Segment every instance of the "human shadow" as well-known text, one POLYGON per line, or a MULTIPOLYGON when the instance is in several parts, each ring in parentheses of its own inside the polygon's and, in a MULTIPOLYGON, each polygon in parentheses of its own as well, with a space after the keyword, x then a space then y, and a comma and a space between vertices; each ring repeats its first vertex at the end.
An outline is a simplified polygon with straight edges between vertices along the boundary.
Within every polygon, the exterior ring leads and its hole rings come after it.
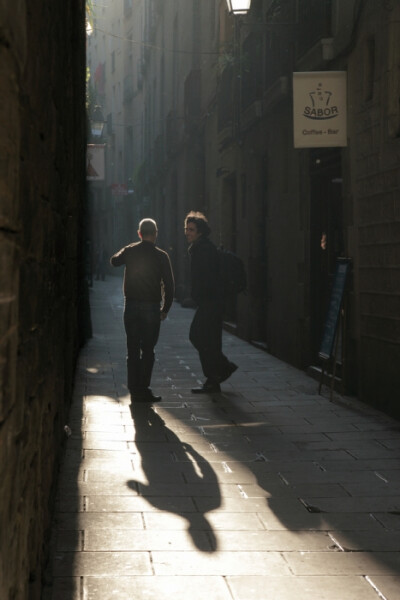
POLYGON ((142 470, 147 479, 148 484, 135 480, 128 480, 127 485, 144 497, 156 508, 163 511, 174 513, 188 520, 188 531, 197 549, 203 552, 216 552, 218 544, 216 536, 211 525, 206 517, 206 513, 221 507, 221 494, 216 474, 210 464, 189 444, 181 441, 175 433, 167 427, 164 421, 151 405, 141 404, 131 404, 130 408, 135 428, 135 444, 140 455, 142 470), (192 498, 198 494, 202 486, 205 486, 206 510, 200 510, 193 507, 192 498), (171 449, 169 456, 162 456, 154 452, 154 441, 165 442, 171 449))

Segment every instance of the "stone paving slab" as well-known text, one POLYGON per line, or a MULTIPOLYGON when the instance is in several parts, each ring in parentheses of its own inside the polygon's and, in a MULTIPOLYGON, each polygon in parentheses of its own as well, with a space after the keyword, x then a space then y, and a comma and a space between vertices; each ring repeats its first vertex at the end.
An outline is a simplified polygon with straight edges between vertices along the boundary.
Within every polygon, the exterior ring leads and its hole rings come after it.
MULTIPOLYGON (((145 484, 138 484, 140 494, 144 496, 175 496, 173 497, 182 496, 203 497, 212 497, 215 492, 215 486, 205 483, 183 483, 180 485, 166 483, 164 484, 160 483, 152 484, 151 487, 145 484)), ((219 489, 220 495, 217 497, 228 498, 242 498, 242 492, 241 487, 235 484, 220 484, 219 489)))
POLYGON ((153 388, 164 400, 153 407, 131 405, 126 385, 125 362, 126 345, 122 319, 121 279, 111 278, 104 282, 95 282, 90 292, 94 336, 82 350, 78 365, 69 424, 71 428, 59 481, 53 529, 51 560, 43 600, 161 600, 165 599, 218 600, 373 600, 398 600, 400 572, 400 424, 354 399, 336 395, 329 402, 329 389, 318 395, 318 383, 302 372, 225 332, 224 351, 240 367, 222 387, 222 393, 195 397, 189 389, 203 379, 197 354, 187 339, 193 311, 174 304, 167 320, 162 323, 153 376, 153 388))
POLYGON ((318 507, 319 511, 325 513, 335 512, 356 513, 364 512, 368 513, 379 512, 400 512, 400 496, 385 496, 361 497, 321 498, 303 498, 306 504, 318 507))
POLYGON ((374 575, 369 578, 370 582, 375 588, 378 593, 382 594, 383 598, 390 600, 395 600, 399 597, 400 583, 400 576, 380 576, 374 575))
POLYGON ((229 513, 221 511, 207 514, 205 518, 201 513, 182 513, 179 515, 175 515, 162 512, 153 513, 149 512, 143 514, 143 518, 146 528, 159 530, 174 529, 178 530, 184 528, 188 528, 188 522, 195 531, 208 530, 215 531, 222 530, 245 531, 264 530, 265 528, 259 516, 255 514, 237 513, 229 513))
POLYGON ((223 577, 196 577, 160 576, 156 577, 136 576, 124 577, 88 577, 69 579, 71 578, 59 578, 53 592, 58 600, 96 600, 100 598, 122 600, 203 600, 207 598, 214 600, 232 600, 232 596, 223 577))
POLYGON ((400 530, 400 514, 398 513, 393 514, 383 513, 375 513, 374 516, 382 525, 384 527, 390 530, 400 530))
MULTIPOLYGON (((349 493, 343 484, 323 483, 312 483, 306 484, 298 484, 289 488, 291 493, 301 498, 305 497, 310 498, 318 497, 336 498, 344 497, 349 495, 349 493)), ((277 496, 273 492, 272 496, 277 496)), ((247 491, 246 487, 243 488, 247 491)))
POLYGON ((263 530, 251 531, 232 531, 218 530, 215 534, 216 545, 219 551, 232 551, 239 548, 243 551, 251 552, 262 551, 271 551, 276 552, 291 551, 302 552, 327 551, 331 552, 335 542, 327 532, 313 532, 304 531, 294 532, 285 530, 281 531, 267 531, 263 530))
POLYGON ((71 530, 75 530, 106 529, 114 528, 135 529, 143 530, 144 526, 143 515, 140 513, 116 513, 112 512, 104 513, 89 513, 83 512, 67 513, 58 513, 55 522, 56 531, 71 530))
POLYGON ((274 552, 263 552, 259 551, 249 552, 227 552, 219 551, 215 553, 203 554, 192 552, 179 553, 173 552, 152 552, 153 566, 156 575, 221 575, 225 576, 232 575, 264 575, 268 574, 283 575, 290 575, 290 570, 282 554, 274 552))
POLYGON ((371 495, 382 497, 383 496, 391 496, 395 498, 400 498, 400 482, 398 481, 394 482, 386 481, 377 477, 377 479, 372 486, 365 483, 348 483, 344 484, 344 487, 351 496, 356 497, 363 497, 371 495))
MULTIPOLYGON (((123 495, 132 496, 132 494, 139 494, 138 488, 135 489, 127 484, 135 474, 133 470, 125 474, 125 479, 122 472, 119 472, 119 480, 116 476, 113 480, 105 476, 102 481, 79 481, 79 489, 80 497, 93 495, 104 496, 121 496, 123 495)), ((70 481, 69 481, 59 486, 59 499, 60 503, 65 502, 70 495, 69 493, 70 481)), ((112 473, 113 476, 117 475, 116 473, 112 473)))
MULTIPOLYGON (((140 530, 133 532, 129 530, 121 529, 104 529, 102 530, 91 530, 85 534, 84 543, 83 547, 85 551, 96 551, 100 552, 107 551, 139 551, 143 552, 156 551, 189 551, 193 550, 193 540, 187 531, 159 530, 140 530)), ((197 531, 196 536, 197 542, 201 547, 207 551, 212 552, 212 543, 206 531, 197 531)))
POLYGON ((149 575, 153 574, 152 564, 150 558, 150 553, 144 552, 108 552, 102 551, 100 557, 98 552, 89 552, 85 551, 77 552, 58 552, 55 553, 53 568, 54 577, 69 575, 73 577, 80 576, 134 575, 134 574, 149 575))
POLYGON ((86 502, 85 512, 139 512, 143 513, 151 511, 158 510, 181 513, 186 512, 195 512, 196 508, 193 502, 192 498, 180 497, 172 497, 167 496, 151 497, 150 502, 144 497, 135 496, 89 496, 85 498, 86 502))
POLYGON ((389 466, 388 469, 381 469, 378 475, 380 477, 384 479, 384 481, 393 482, 400 482, 400 469, 395 470, 397 469, 389 470, 390 468, 389 466))
POLYGON ((270 511, 269 513, 264 512, 257 515, 267 530, 284 530, 289 529, 293 531, 306 530, 331 531, 340 530, 353 531, 356 535, 358 531, 381 531, 382 525, 375 516, 367 513, 360 514, 354 513, 343 513, 313 514, 306 512, 294 515, 283 513, 279 518, 279 512, 270 511))
MULTIPOLYGON (((274 576, 264 577, 242 577, 236 576, 227 578, 227 583, 232 592, 233 600, 308 600, 312 599, 325 600, 377 600, 377 593, 362 576, 320 576, 310 577, 304 576, 278 577, 274 576)), ((392 598, 386 597, 390 600, 395 600, 392 598)))
POLYGON ((321 461, 320 467, 329 472, 340 471, 345 471, 352 470, 350 471, 360 470, 376 472, 377 471, 382 473, 386 470, 398 470, 400 466, 400 460, 396 458, 392 459, 389 458, 385 459, 373 459, 365 460, 348 458, 350 459, 345 461, 327 460, 321 461))
MULTIPOLYGON (((130 426, 133 434, 133 428, 132 424, 124 423, 126 424, 110 424, 105 421, 101 423, 96 424, 92 423, 85 423, 84 428, 86 433, 106 433, 113 436, 115 440, 117 435, 120 433, 123 434, 130 429, 128 429, 130 426)), ((72 431, 76 431, 72 422, 71 427, 72 431)), ((82 427, 81 421, 78 426, 78 430, 82 427)))
POLYGON ((358 532, 355 538, 348 533, 344 532, 336 531, 332 534, 335 540, 346 551, 393 551, 400 552, 400 531, 395 531, 382 530, 372 532, 370 531, 358 532))
POLYGON ((322 572, 327 575, 394 575, 399 573, 400 563, 400 553, 396 552, 341 552, 321 553, 317 552, 299 553, 286 553, 285 551, 284 556, 290 568, 291 572, 298 575, 318 575, 322 572))
POLYGON ((301 470, 297 471, 282 471, 281 476, 291 485, 296 486, 303 484, 312 484, 310 483, 321 484, 339 483, 346 488, 350 483, 355 486, 360 485, 366 485, 369 490, 379 482, 379 475, 376 471, 366 470, 354 471, 350 470, 334 471, 327 472, 314 468, 308 471, 301 470))

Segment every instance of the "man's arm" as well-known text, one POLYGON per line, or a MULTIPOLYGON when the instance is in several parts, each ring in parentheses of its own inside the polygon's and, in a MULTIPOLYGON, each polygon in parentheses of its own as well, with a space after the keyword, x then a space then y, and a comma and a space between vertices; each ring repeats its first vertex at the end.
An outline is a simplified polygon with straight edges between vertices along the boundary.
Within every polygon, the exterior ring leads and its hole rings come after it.
POLYGON ((122 265, 125 264, 125 248, 123 248, 115 254, 110 258, 110 262, 112 266, 117 267, 122 265))
POLYGON ((174 278, 172 268, 169 257, 166 252, 163 257, 162 281, 164 290, 163 301, 163 305, 161 311, 161 319, 164 320, 165 319, 172 304, 174 295, 174 278))

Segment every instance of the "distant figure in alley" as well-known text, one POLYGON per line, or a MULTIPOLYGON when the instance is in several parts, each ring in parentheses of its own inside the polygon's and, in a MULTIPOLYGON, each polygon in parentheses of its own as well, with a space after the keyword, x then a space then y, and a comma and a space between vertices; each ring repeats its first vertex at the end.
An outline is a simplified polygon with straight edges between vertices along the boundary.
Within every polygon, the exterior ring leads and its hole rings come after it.
POLYGON ((127 373, 128 387, 133 402, 153 402, 162 400, 160 396, 155 396, 150 387, 151 378, 154 362, 154 349, 159 337, 161 321, 165 319, 172 304, 174 293, 174 279, 171 264, 168 254, 155 245, 158 232, 157 225, 154 220, 147 218, 140 221, 139 225, 138 234, 140 241, 126 246, 111 257, 110 262, 115 267, 125 265, 123 289, 125 298, 124 319, 124 324, 127 337, 127 373))
POLYGON ((233 372, 237 369, 237 365, 229 361, 222 351, 223 296, 221 286, 218 250, 209 238, 210 230, 207 220, 203 213, 191 211, 185 218, 185 233, 189 246, 189 252, 191 268, 191 296, 197 307, 190 329, 189 339, 198 352, 203 372, 206 380, 202 386, 193 388, 192 393, 203 394, 220 392, 220 384, 231 376, 233 372))

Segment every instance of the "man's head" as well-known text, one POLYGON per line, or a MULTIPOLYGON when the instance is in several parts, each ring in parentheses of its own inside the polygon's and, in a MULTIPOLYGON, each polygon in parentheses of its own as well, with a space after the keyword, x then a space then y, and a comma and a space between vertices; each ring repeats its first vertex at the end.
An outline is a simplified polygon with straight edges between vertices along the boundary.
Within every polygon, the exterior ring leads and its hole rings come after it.
POLYGON ((158 231, 156 222, 153 219, 147 218, 140 220, 138 232, 139 237, 143 240, 155 241, 158 231))
POLYGON ((202 236, 206 237, 210 234, 211 230, 208 224, 207 219, 203 213, 194 211, 191 211, 186 217, 184 222, 185 226, 185 233, 187 240, 190 244, 195 242, 202 236))

